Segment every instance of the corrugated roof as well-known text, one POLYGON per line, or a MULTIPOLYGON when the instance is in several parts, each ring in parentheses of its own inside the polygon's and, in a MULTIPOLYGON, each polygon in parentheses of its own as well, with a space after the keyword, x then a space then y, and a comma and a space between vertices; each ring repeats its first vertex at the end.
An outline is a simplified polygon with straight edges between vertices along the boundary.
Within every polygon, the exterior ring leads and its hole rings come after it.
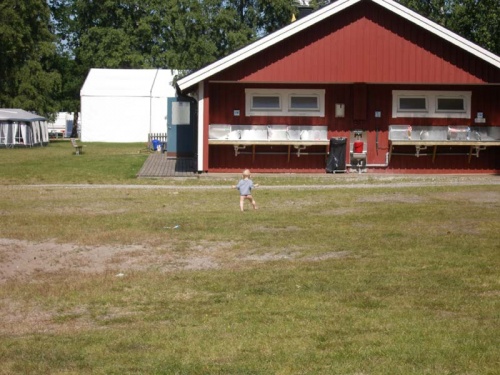
POLYGON ((0 121, 23 121, 27 122, 38 121, 43 121, 47 120, 43 117, 33 113, 20 109, 14 109, 7 108, 3 109, 0 109, 0 121))
POLYGON ((173 90, 172 83, 174 72, 168 69, 91 69, 80 92, 81 96, 98 96, 133 97, 168 96, 173 90))
POLYGON ((362 1, 371 1, 389 10, 436 35, 445 40, 463 49, 500 69, 500 57, 469 41, 403 6, 392 0, 339 0, 303 18, 294 22, 275 32, 207 66, 179 80, 177 84, 182 91, 193 86, 214 75, 240 62, 261 51, 266 49, 291 36, 296 34, 341 11, 349 7, 362 1))

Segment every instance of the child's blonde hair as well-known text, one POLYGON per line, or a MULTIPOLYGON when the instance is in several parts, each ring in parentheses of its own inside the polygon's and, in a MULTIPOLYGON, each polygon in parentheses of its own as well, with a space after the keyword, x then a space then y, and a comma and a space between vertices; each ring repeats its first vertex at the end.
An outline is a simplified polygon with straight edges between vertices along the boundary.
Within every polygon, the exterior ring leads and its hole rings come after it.
POLYGON ((251 174, 249 169, 245 169, 242 174, 243 178, 248 177, 250 177, 251 174))

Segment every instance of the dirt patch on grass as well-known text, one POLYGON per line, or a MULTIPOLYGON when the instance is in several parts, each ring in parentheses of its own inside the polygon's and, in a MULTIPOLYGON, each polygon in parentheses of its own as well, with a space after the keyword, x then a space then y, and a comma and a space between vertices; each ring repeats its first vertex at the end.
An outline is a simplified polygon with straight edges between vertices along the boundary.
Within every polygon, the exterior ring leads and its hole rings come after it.
POLYGON ((213 269, 219 267, 220 252, 228 248, 232 244, 187 244, 185 250, 180 253, 159 247, 150 247, 143 245, 122 245, 86 246, 50 241, 36 243, 22 240, 6 239, 0 239, 0 282, 15 279, 25 281, 36 279, 36 274, 47 273, 69 272, 92 273, 138 271, 153 269, 165 271, 213 269))
POLYGON ((262 254, 252 254, 244 256, 232 249, 238 245, 231 242, 211 242, 205 241, 193 243, 173 244, 171 248, 161 247, 153 247, 146 245, 115 245, 87 246, 49 241, 36 243, 22 240, 6 239, 0 239, 0 284, 10 280, 16 280, 26 282, 36 282, 37 278, 45 274, 68 273, 96 274, 109 273, 118 277, 123 276, 128 272, 153 270, 161 272, 171 272, 187 270, 206 270, 233 267, 242 263, 267 262, 283 260, 322 260, 334 258, 342 258, 346 256, 346 252, 322 254, 304 259, 300 251, 286 251, 262 254))
POLYGON ((293 232, 298 230, 302 230, 303 229, 298 226, 294 226, 274 227, 264 226, 260 226, 255 229, 259 231, 260 232, 293 232))
POLYGON ((312 261, 321 261, 331 259, 340 259, 344 258, 353 257, 352 256, 351 252, 347 251, 339 251, 335 252, 331 252, 315 256, 310 256, 312 257, 305 258, 305 260, 312 261))
POLYGON ((420 196, 414 194, 394 193, 387 193, 383 194, 365 196, 361 196, 358 200, 359 203, 368 203, 366 202, 375 203, 382 203, 380 202, 389 203, 421 203, 426 201, 426 199, 420 196))
POLYGON ((20 336, 19 335, 38 333, 38 334, 47 333, 67 333, 76 332, 89 329, 89 327, 96 328, 96 324, 88 318, 88 312, 80 310, 84 308, 78 308, 71 312, 63 314, 50 310, 45 309, 41 306, 8 299, 4 299, 0 307, 0 334, 20 336))
POLYGON ((28 280, 38 273, 56 273, 60 271, 74 271, 90 273, 99 273, 107 270, 124 268, 131 269, 141 269, 144 260, 152 255, 142 246, 98 246, 94 247, 80 246, 73 244, 62 244, 51 241, 36 243, 22 240, 0 239, 0 252, 2 256, 0 264, 0 282, 10 279, 28 280))
POLYGON ((455 201, 466 201, 474 203, 485 203, 489 204, 494 203, 500 203, 500 191, 492 191, 477 193, 479 192, 465 192, 448 192, 437 194, 434 197, 437 199, 455 201))
POLYGON ((283 260, 290 260, 294 259, 299 256, 300 256, 300 252, 294 252, 292 253, 273 253, 255 254, 246 256, 241 258, 241 260, 245 261, 258 262, 267 262, 283 260))
POLYGON ((407 203, 411 204, 418 203, 424 203, 434 199, 452 201, 478 203, 485 203, 489 204, 494 203, 500 203, 500 191, 477 192, 473 191, 467 192, 461 191, 459 192, 448 192, 431 194, 426 197, 423 197, 416 194, 396 192, 391 192, 379 194, 372 194, 365 196, 360 196, 356 201, 360 203, 407 203))

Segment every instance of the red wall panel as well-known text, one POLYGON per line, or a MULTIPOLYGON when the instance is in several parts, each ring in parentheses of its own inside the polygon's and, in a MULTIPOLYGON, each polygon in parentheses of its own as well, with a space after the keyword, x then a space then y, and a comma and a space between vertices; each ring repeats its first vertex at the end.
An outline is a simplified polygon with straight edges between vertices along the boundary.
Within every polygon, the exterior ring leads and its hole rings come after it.
MULTIPOLYGON (((392 157, 388 167, 369 167, 369 172, 374 173, 495 173, 500 173, 500 162, 498 156, 498 147, 488 148, 480 152, 479 157, 472 156, 469 164, 468 158, 469 148, 448 148, 443 146, 438 148, 437 155, 433 163, 432 158, 432 150, 422 151, 420 157, 415 157, 415 147, 398 148, 392 157)), ((253 172, 266 173, 325 173, 326 159, 324 155, 302 155, 298 158, 296 153, 292 153, 289 161, 287 161, 286 148, 272 149, 258 148, 254 161, 250 152, 241 154, 235 156, 233 146, 210 146, 209 157, 209 172, 239 172, 249 167, 253 172)), ((324 148, 310 148, 310 152, 324 153, 324 148)), ((379 150, 385 160, 385 150, 379 150)), ((374 154, 374 146, 367 151, 374 154)), ((371 164, 375 164, 372 160, 371 164)))
MULTIPOLYGON (((260 125, 275 124, 298 125, 328 125, 331 131, 348 131, 357 127, 365 129, 387 129, 388 125, 401 123, 415 125, 456 125, 457 119, 417 118, 392 118, 392 90, 428 90, 451 91, 472 91, 471 114, 473 118, 478 112, 483 112, 487 121, 487 125, 500 126, 500 86, 492 85, 484 86, 470 85, 427 85, 349 84, 298 85, 286 84, 250 84, 246 85, 231 83, 210 83, 209 115, 211 124, 231 124, 260 125), (306 87, 312 89, 325 89, 325 118, 317 117, 245 116, 245 88, 289 88, 306 87), (342 103, 346 105, 345 118, 335 118, 335 103, 342 103), (382 118, 374 118, 375 111, 381 111, 382 118), (234 116, 234 109, 240 110, 240 116, 234 116)), ((474 125, 473 120, 459 119, 462 125, 474 125)))
POLYGON ((269 147, 259 146, 256 150, 255 157, 252 156, 252 148, 248 146, 248 150, 243 150, 237 157, 232 146, 218 146, 210 146, 209 157, 209 171, 214 172, 239 172, 246 168, 250 168, 252 172, 281 173, 285 172, 304 173, 312 173, 325 172, 326 163, 325 146, 308 147, 299 157, 296 152, 292 151, 288 161, 287 146, 277 146, 269 147))
POLYGON ((365 121, 367 118, 367 85, 362 83, 358 83, 353 85, 353 95, 355 99, 352 104, 353 112, 353 121, 365 121))
MULTIPOLYGON (((266 125, 271 124, 302 125, 326 125, 328 129, 328 137, 349 137, 352 129, 360 129, 368 132, 368 164, 384 164, 389 150, 388 129, 391 124, 426 125, 440 126, 457 125, 457 119, 435 118, 392 118, 392 90, 463 90, 472 92, 472 118, 478 111, 483 112, 489 126, 500 126, 500 114, 497 109, 500 102, 500 86, 418 85, 350 84, 306 85, 310 87, 325 89, 325 118, 313 117, 245 117, 245 85, 237 83, 211 83, 209 109, 210 123, 266 125), (335 103, 345 103, 345 117, 336 119, 334 107, 335 103), (366 117, 356 116, 356 106, 363 109, 366 117), (234 117, 233 109, 240 109, 240 116, 234 117), (375 111, 381 111, 381 118, 374 118, 375 111)), ((287 161, 286 148, 268 148, 258 147, 255 160, 248 154, 234 155, 234 149, 230 146, 210 146, 208 154, 208 170, 221 172, 234 171, 249 167, 261 172, 324 172, 325 164, 325 157, 320 155, 302 155, 298 158, 293 152, 290 162, 287 161)), ((491 173, 500 171, 499 147, 495 147, 481 152, 479 158, 473 157, 469 165, 468 160, 468 150, 438 148, 438 153, 448 152, 465 154, 438 156, 433 164, 432 157, 425 156, 415 157, 415 147, 395 149, 395 153, 404 153, 412 156, 394 155, 387 170, 379 168, 372 170, 377 172, 390 171, 398 173, 410 172, 433 173, 440 172, 472 173, 476 171, 491 173)), ((294 85, 258 84, 247 87, 265 87, 281 88, 298 87, 294 85)), ((459 124, 475 126, 473 119, 461 119, 459 124)), ((311 152, 324 152, 324 148, 306 149, 311 152)))
POLYGON ((264 51, 259 53, 213 77, 216 80, 225 80, 245 82, 347 82, 396 83, 460 83, 464 84, 493 82, 500 83, 500 73, 499 69, 381 7, 373 3, 361 2, 264 51))

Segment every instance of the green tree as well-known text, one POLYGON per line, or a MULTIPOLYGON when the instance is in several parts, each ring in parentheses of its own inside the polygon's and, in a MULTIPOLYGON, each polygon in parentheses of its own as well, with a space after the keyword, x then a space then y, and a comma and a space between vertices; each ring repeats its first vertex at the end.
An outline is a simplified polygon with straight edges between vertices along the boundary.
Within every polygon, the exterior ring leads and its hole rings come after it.
POLYGON ((420 14, 428 18, 467 39, 498 55, 500 54, 500 6, 498 0, 399 0, 399 2, 420 14))
POLYGON ((226 55, 251 42, 261 35, 271 32, 290 22, 293 6, 293 0, 106 0, 98 1, 76 0, 49 0, 57 23, 58 34, 66 47, 72 52, 74 60, 88 69, 92 67, 109 68, 157 68, 196 69, 226 55))
POLYGON ((167 65, 174 68, 194 70, 221 58, 253 41, 259 37, 275 30, 290 22, 293 6, 291 0, 255 0, 251 1, 235 0, 206 0, 202 1, 192 0, 173 0, 168 6, 168 10, 161 19, 160 23, 162 32, 160 36, 167 65))
POLYGON ((150 50, 152 34, 147 12, 150 1, 132 0, 107 0, 97 1, 75 0, 66 2, 70 15, 70 24, 68 41, 79 63, 89 68, 133 68, 150 67, 150 50))
POLYGON ((60 89, 61 81, 60 75, 54 67, 54 59, 56 55, 55 38, 51 31, 50 10, 45 0, 3 0, 0 5, 0 107, 22 108, 52 118, 59 109, 55 97, 60 89))
POLYGON ((291 22, 292 14, 297 13, 297 8, 294 1, 284 0, 260 0, 258 4, 259 15, 256 27, 260 30, 264 30, 265 34, 268 34, 277 30, 285 26, 291 22))
POLYGON ((500 4, 498 0, 463 0, 451 2, 452 8, 450 11, 450 15, 445 26, 456 32, 467 39, 472 41, 490 51, 500 56, 500 4))

